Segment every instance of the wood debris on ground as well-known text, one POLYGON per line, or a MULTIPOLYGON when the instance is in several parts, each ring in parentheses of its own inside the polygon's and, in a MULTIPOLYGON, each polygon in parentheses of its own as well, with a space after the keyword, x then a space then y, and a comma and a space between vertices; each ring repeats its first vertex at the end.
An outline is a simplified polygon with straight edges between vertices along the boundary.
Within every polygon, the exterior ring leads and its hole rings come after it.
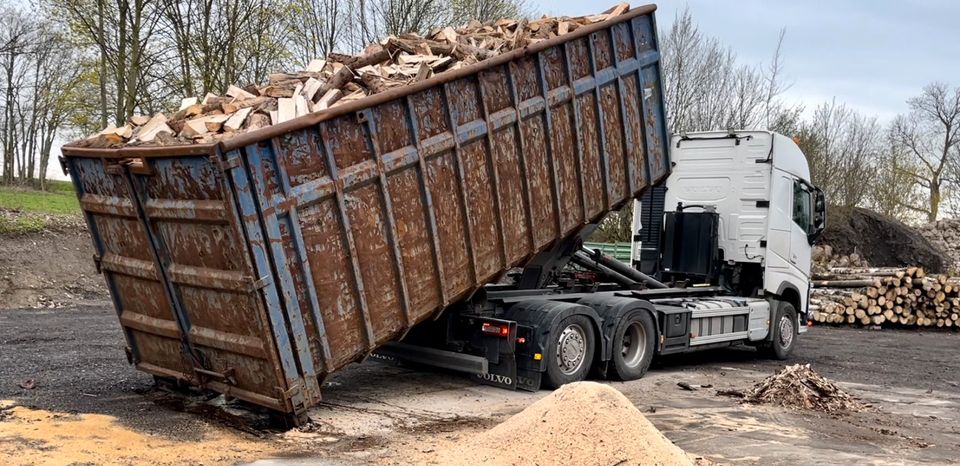
POLYGON ((953 278, 943 274, 928 275, 922 267, 890 268, 878 268, 860 267, 852 268, 834 267, 814 275, 810 306, 813 322, 829 324, 857 324, 867 326, 932 327, 948 329, 960 329, 960 278, 953 278))
POLYGON ((421 81, 438 74, 459 69, 507 52, 575 31, 584 26, 614 18, 629 11, 629 3, 620 3, 600 14, 576 17, 544 17, 533 20, 504 19, 483 23, 475 20, 459 27, 445 27, 434 29, 424 36, 414 33, 392 36, 370 45, 359 55, 332 53, 325 58, 311 61, 305 70, 295 73, 274 73, 263 85, 231 86, 221 96, 209 93, 201 99, 197 97, 184 98, 177 112, 167 115, 159 113, 150 117, 140 115, 132 116, 120 127, 113 125, 90 137, 73 144, 82 147, 110 148, 131 145, 172 145, 216 142, 238 134, 277 124, 395 88, 421 81))
POLYGON ((756 403, 773 404, 789 408, 813 410, 834 414, 861 411, 869 406, 850 395, 834 384, 811 369, 810 364, 798 364, 787 366, 777 373, 759 382, 744 397, 745 402, 756 403))

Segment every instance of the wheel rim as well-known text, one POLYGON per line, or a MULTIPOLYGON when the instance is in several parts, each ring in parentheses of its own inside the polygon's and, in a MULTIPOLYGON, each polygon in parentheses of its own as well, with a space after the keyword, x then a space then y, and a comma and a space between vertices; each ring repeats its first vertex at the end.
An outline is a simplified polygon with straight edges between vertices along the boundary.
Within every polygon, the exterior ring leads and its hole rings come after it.
POLYGON ((586 350, 586 335, 584 330, 579 324, 570 324, 559 334, 557 349, 557 363, 560 370, 563 374, 568 375, 574 374, 581 368, 584 362, 586 350))
POLYGON ((783 316, 780 321, 779 326, 779 342, 782 348, 789 348, 793 341, 794 335, 794 324, 788 316, 783 316))
POLYGON ((645 356, 646 344, 646 334, 643 325, 639 322, 632 322, 625 330, 622 339, 622 344, 621 353, 624 364, 628 367, 634 367, 638 366, 645 356))

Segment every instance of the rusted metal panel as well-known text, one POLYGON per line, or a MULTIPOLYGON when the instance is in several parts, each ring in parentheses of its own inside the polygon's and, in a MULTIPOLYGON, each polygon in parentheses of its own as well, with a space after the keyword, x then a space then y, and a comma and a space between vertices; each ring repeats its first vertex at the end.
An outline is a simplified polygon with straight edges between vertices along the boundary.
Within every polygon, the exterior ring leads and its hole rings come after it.
POLYGON ((615 19, 422 82, 202 148, 92 150, 64 149, 133 358, 144 371, 185 380, 287 412, 296 413, 318 400, 320 379, 369 353, 541 251, 626 203, 669 172, 653 7, 642 7, 615 19))
POLYGON ((309 392, 302 384, 294 357, 286 358, 291 378, 285 379, 275 336, 261 294, 273 279, 256 275, 249 258, 249 247, 234 206, 233 187, 228 186, 215 161, 202 155, 125 161, 70 156, 66 162, 83 205, 101 264, 129 344, 131 360, 140 369, 158 376, 176 378, 200 386, 205 386, 282 411, 294 411, 294 405, 306 405, 290 387, 309 392))

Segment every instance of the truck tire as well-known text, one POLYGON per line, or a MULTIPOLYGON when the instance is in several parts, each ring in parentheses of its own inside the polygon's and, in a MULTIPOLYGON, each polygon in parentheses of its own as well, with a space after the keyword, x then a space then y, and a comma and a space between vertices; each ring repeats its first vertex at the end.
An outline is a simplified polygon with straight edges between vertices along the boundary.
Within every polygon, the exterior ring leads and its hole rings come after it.
POLYGON ((594 358, 595 348, 595 335, 593 326, 589 318, 583 315, 572 315, 560 321, 550 332, 550 342, 546 357, 548 358, 544 384, 552 389, 568 383, 584 380, 589 372, 594 358))
POLYGON ((656 334, 653 318, 648 312, 641 311, 631 313, 625 316, 618 325, 614 338, 611 357, 614 370, 612 375, 619 380, 625 381, 639 379, 647 372, 653 357, 656 334))
POLYGON ((785 302, 781 302, 771 329, 772 335, 772 340, 759 347, 762 352, 771 359, 784 360, 788 359, 796 343, 798 334, 797 321, 797 312, 795 308, 791 303, 785 302))
POLYGON ((612 376, 618 380, 636 380, 643 376, 650 367, 650 363, 653 359, 654 346, 657 332, 650 313, 641 311, 626 315, 617 326, 617 330, 613 337, 613 352, 610 359, 613 364, 613 372, 612 376))

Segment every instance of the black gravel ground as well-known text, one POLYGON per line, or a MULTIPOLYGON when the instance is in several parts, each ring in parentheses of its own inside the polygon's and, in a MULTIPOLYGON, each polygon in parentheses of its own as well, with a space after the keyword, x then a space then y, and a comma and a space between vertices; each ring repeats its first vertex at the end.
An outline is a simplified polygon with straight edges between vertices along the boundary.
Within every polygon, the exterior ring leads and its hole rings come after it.
MULTIPOLYGON (((106 304, 46 311, 30 310, 0 311, 0 399, 11 399, 22 405, 46 410, 108 414, 135 428, 190 438, 198 435, 206 420, 193 414, 177 412, 156 403, 151 377, 135 370, 126 363, 123 337, 111 305, 106 304)), ((815 327, 802 336, 791 362, 810 362, 822 375, 838 381, 954 392, 960 391, 960 332, 873 330, 815 327)), ((771 373, 781 368, 784 362, 761 359, 751 347, 702 352, 663 358, 653 368, 683 369, 715 365, 749 368, 771 373)), ((335 379, 343 383, 360 382, 369 384, 371 371, 376 372, 376 367, 353 366, 335 379)))
POLYGON ((127 364, 124 348, 125 344, 116 315, 109 303, 101 305, 51 310, 0 310, 0 400, 11 399, 23 406, 61 412, 105 414, 115 416, 123 423, 138 430, 186 439, 199 438, 205 421, 189 414, 173 411, 154 402, 157 396, 153 389, 153 377, 137 371, 127 364))

